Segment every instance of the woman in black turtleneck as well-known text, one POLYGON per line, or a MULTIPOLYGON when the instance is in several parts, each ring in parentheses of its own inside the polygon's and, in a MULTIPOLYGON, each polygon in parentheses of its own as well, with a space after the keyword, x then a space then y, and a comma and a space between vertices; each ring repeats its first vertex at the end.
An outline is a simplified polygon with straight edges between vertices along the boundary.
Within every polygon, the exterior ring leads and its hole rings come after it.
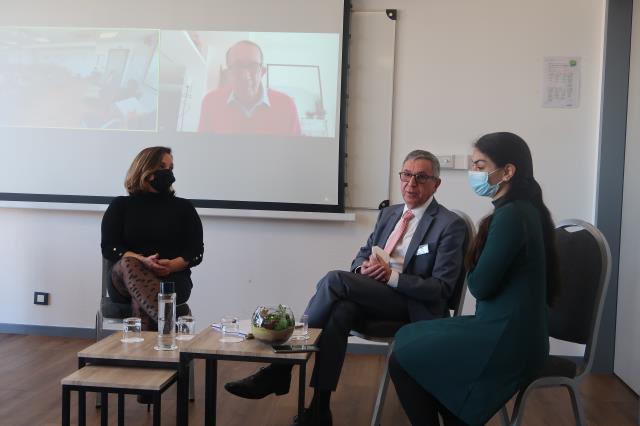
POLYGON ((114 290, 109 295, 119 303, 131 303, 133 315, 141 318, 143 330, 155 330, 157 326, 157 296, 161 279, 175 282, 177 303, 181 304, 188 300, 192 286, 190 268, 202 262, 203 250, 203 235, 201 221, 190 201, 175 196, 171 185, 175 180, 173 173, 173 158, 169 147, 151 147, 143 150, 137 155, 130 167, 125 180, 125 187, 129 195, 117 197, 110 204, 103 217, 101 246, 103 257, 115 262, 111 272, 114 290))

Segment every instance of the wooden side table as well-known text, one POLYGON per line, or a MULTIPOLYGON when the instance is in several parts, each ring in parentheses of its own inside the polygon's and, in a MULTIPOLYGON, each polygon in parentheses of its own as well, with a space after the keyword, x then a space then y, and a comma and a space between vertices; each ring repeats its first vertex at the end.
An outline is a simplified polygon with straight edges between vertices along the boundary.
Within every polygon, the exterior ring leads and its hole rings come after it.
MULTIPOLYGON (((205 359, 206 370, 205 375, 205 425, 215 425, 216 421, 217 377, 217 360, 227 360, 251 362, 267 362, 283 364, 298 365, 300 370, 298 397, 298 416, 302 422, 305 398, 306 376, 306 365, 312 354, 311 352, 281 354, 275 353, 270 345, 259 341, 255 339, 247 340, 237 343, 230 343, 220 342, 223 333, 208 327, 181 349, 180 356, 180 365, 186 365, 194 359, 205 359)), ((186 416, 180 420, 188 424, 187 403, 187 393, 185 387, 178 394, 178 411, 186 416)), ((316 344, 322 330, 320 329, 309 328, 309 338, 304 341, 296 341, 293 343, 311 345, 316 344)), ((179 383, 178 387, 187 385, 179 383)))
MULTIPOLYGON (((118 397, 118 426, 124 426, 124 394, 149 395, 153 401, 153 426, 160 426, 161 408, 161 394, 177 380, 177 374, 176 370, 144 368, 99 366, 86 366, 76 371, 70 375, 62 379, 62 426, 70 426, 70 391, 78 391, 79 401, 83 401, 84 392, 98 392, 102 393, 101 426, 108 426, 108 393, 116 393, 118 397)), ((78 421, 79 425, 85 425, 86 421, 85 412, 79 405, 79 416, 78 421)))
MULTIPOLYGON (((188 364, 180 364, 180 352, 191 341, 176 341, 178 349, 171 351, 158 351, 153 348, 156 343, 157 332, 142 332, 143 342, 137 343, 124 343, 120 342, 121 333, 115 333, 88 347, 78 352, 78 368, 83 368, 86 364, 128 367, 144 367, 169 369, 177 372, 178 397, 181 401, 180 392, 185 391, 185 400, 188 400, 188 385, 189 381, 188 364)), ((176 412, 176 425, 181 426, 186 425, 188 404, 180 405, 179 403, 176 412)), ((86 410, 84 393, 79 393, 79 410, 86 410)))

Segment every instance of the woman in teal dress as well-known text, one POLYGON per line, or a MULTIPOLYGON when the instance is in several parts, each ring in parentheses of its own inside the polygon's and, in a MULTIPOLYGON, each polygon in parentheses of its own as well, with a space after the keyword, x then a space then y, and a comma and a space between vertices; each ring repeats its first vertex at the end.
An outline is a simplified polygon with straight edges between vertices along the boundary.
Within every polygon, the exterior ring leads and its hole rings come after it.
POLYGON ((495 208, 493 213, 483 219, 467 256, 468 288, 477 301, 475 315, 412 323, 400 329, 396 336, 394 353, 390 361, 390 373, 403 407, 413 425, 438 425, 438 412, 442 415, 446 425, 480 425, 486 422, 524 385, 530 380, 547 358, 549 349, 546 306, 557 292, 557 262, 554 238, 554 226, 549 211, 543 202, 541 188, 534 178, 531 154, 527 145, 518 135, 502 132, 484 135, 474 145, 469 180, 472 188, 478 195, 491 197, 495 208))

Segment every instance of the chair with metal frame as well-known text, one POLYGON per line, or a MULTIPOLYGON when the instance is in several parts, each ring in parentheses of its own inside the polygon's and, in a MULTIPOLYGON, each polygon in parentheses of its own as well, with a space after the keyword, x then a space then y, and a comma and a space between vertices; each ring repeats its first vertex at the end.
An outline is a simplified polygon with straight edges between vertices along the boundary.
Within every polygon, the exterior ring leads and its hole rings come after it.
MULTIPOLYGON (((104 338, 104 324, 121 324, 123 319, 132 316, 131 305, 128 303, 119 303, 109 296, 115 291, 113 285, 111 275, 111 269, 115 262, 102 258, 102 272, 101 297, 100 304, 96 313, 95 328, 96 342, 104 338)), ((194 401, 194 373, 193 364, 191 364, 189 370, 189 399, 194 401)), ((190 315, 191 311, 186 302, 176 306, 176 317, 186 315, 190 315)), ((96 406, 100 406, 100 396, 98 393, 96 402, 96 406)))
MULTIPOLYGON (((393 350, 394 341, 396 332, 407 323, 398 321, 385 321, 373 320, 361 323, 351 331, 351 335, 357 337, 370 341, 380 343, 385 343, 388 345, 385 358, 385 361, 371 420, 371 426, 378 426, 381 420, 383 407, 389 382, 388 362, 393 350)), ((457 316, 461 315, 467 290, 466 272, 462 271, 460 278, 449 301, 449 308, 453 311, 453 315, 457 316)), ((470 217, 464 212, 457 210, 451 210, 464 220, 466 227, 466 234, 464 244, 464 252, 466 252, 475 235, 475 227, 470 217)))
POLYGON ((568 389, 577 426, 587 425, 580 401, 578 386, 585 376, 590 373, 594 360, 595 347, 597 343, 601 319, 611 273, 611 255, 609 245, 600 230, 588 223, 578 219, 568 219, 558 223, 556 229, 556 241, 559 261, 560 291, 553 307, 549 308, 549 336, 557 339, 585 345, 584 355, 578 364, 560 356, 550 355, 543 368, 529 384, 518 392, 512 413, 510 418, 506 406, 500 412, 503 425, 520 426, 523 420, 525 401, 533 389, 562 386, 568 389))
MULTIPOLYGON (((115 291, 111 277, 111 269, 114 262, 103 258, 102 267, 102 285, 100 305, 96 314, 96 324, 95 328, 96 334, 96 342, 104 338, 103 334, 105 321, 109 324, 121 324, 122 320, 132 315, 131 306, 129 303, 119 303, 110 296, 115 291)), ((176 316, 190 315, 190 308, 186 302, 176 306, 176 316)))

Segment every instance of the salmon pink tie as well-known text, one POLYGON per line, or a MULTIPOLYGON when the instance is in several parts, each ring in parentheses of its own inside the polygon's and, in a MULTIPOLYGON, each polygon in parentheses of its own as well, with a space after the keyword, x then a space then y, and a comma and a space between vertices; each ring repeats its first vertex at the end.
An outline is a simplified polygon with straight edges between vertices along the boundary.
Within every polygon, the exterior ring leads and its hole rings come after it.
POLYGON ((397 245, 402 239, 407 229, 409 221, 415 216, 411 210, 407 210, 403 215, 396 225, 394 229, 390 235, 385 245, 384 249, 387 253, 391 254, 397 245))

